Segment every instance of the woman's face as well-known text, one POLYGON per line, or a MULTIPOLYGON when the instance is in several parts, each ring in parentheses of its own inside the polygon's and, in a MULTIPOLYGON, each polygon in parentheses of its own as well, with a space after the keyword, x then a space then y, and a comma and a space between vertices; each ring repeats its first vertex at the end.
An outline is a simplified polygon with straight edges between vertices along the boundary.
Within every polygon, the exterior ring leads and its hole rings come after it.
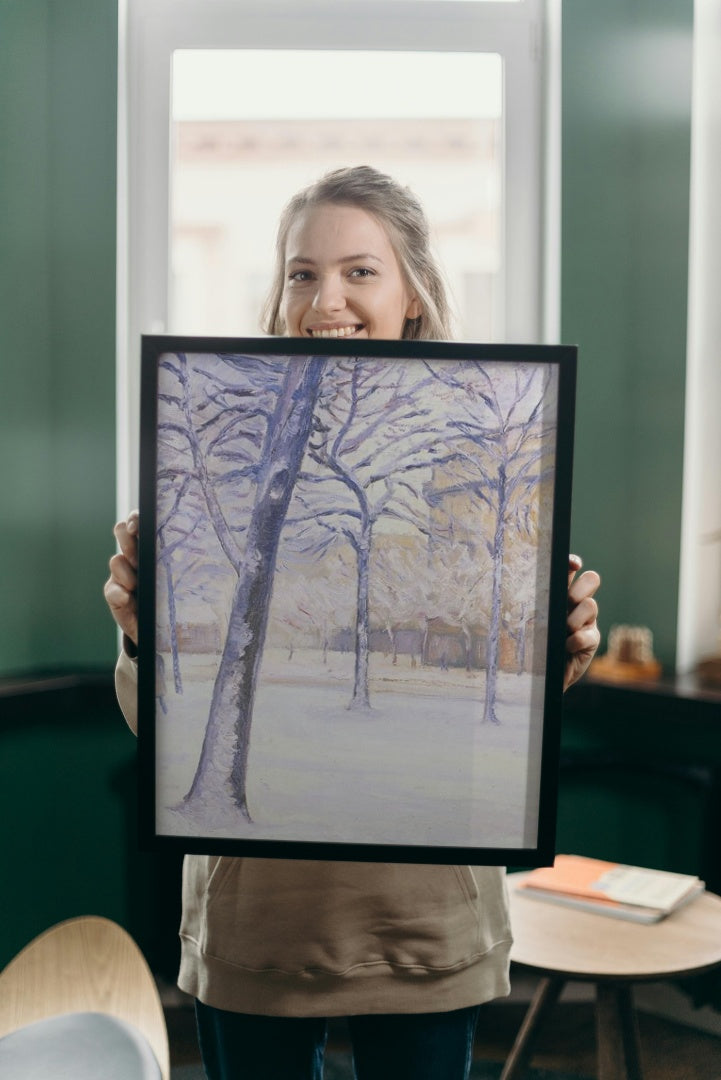
POLYGON ((421 307, 404 280, 394 249, 384 228, 376 218, 359 207, 328 203, 310 208, 297 218, 288 233, 286 247, 285 280, 281 309, 288 336, 399 339, 406 320, 420 315, 421 307))

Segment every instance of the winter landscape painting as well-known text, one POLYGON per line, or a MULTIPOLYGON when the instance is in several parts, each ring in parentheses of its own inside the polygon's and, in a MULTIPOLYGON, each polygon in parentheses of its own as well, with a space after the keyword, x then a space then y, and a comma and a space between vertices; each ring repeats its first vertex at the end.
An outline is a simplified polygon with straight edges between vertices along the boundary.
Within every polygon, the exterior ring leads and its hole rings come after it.
POLYGON ((445 345, 415 342, 314 342, 280 339, 143 339, 140 579, 140 741, 144 835, 192 851, 421 861, 534 862, 552 845, 563 655, 575 351, 558 347, 445 345))

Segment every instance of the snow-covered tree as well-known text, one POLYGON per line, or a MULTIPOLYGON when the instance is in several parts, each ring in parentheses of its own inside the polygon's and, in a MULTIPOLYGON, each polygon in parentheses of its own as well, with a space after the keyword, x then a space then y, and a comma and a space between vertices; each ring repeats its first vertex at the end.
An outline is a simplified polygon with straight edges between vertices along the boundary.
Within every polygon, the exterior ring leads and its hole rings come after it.
POLYGON ((357 560, 354 685, 349 707, 365 709, 370 706, 368 678, 370 559, 375 526, 381 518, 400 520, 408 528, 428 532, 428 509, 423 490, 433 467, 453 457, 443 440, 445 421, 442 401, 448 395, 421 365, 415 366, 393 361, 349 358, 337 362, 330 377, 324 380, 317 407, 313 433, 288 520, 293 525, 298 542, 320 554, 340 536, 351 545, 357 560))
POLYGON ((428 541, 419 534, 413 535, 391 533, 378 536, 371 552, 369 605, 373 620, 387 634, 388 650, 396 664, 398 654, 397 633, 399 626, 414 625, 422 635, 426 619, 429 592, 432 586, 433 578, 428 559, 428 541))
POLYGON ((502 613, 504 561, 508 539, 515 533, 528 531, 541 482, 552 475, 549 460, 554 432, 547 419, 555 392, 555 382, 547 368, 532 364, 509 366, 472 361, 464 369, 436 371, 436 376, 447 387, 454 387, 458 393, 448 426, 455 432, 460 453, 449 465, 442 481, 433 490, 431 500, 447 507, 455 498, 472 499, 482 526, 477 532, 491 559, 492 571, 486 655, 486 685, 483 721, 499 723, 495 707, 502 613))
POLYGON ((250 818, 246 797, 246 773, 257 672, 262 653, 280 534, 311 429, 313 414, 326 361, 320 357, 293 357, 283 363, 258 357, 222 357, 217 371, 190 364, 184 354, 163 359, 159 397, 167 413, 158 426, 164 437, 179 440, 178 481, 190 480, 189 488, 201 494, 217 541, 236 577, 225 642, 215 682, 198 767, 184 802, 190 807, 214 801, 221 807, 236 807, 243 817, 250 818), (245 511, 238 526, 234 512, 240 504, 245 511))
POLYGON ((271 644, 281 642, 288 645, 290 653, 296 640, 311 640, 322 652, 325 664, 334 633, 349 626, 352 618, 353 571, 348 555, 342 548, 328 551, 320 564, 307 560, 299 562, 285 545, 289 565, 282 565, 283 547, 279 558, 271 614, 269 640, 271 644))

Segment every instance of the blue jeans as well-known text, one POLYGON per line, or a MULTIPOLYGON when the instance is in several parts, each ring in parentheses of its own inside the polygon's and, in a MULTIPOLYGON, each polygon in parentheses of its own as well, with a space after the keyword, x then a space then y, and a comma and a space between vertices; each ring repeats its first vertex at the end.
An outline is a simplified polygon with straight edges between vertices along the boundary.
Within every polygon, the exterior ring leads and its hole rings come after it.
MULTIPOLYGON (((208 1080, 321 1080, 327 1032, 326 1018, 293 1018, 258 1016, 222 1011, 196 1001, 196 1013, 201 1053, 208 1080)), ((479 1010, 478 1006, 445 1013, 353 1016, 348 1018, 353 1051, 354 1070, 357 1080, 467 1080, 471 1065, 474 1034, 479 1010)))

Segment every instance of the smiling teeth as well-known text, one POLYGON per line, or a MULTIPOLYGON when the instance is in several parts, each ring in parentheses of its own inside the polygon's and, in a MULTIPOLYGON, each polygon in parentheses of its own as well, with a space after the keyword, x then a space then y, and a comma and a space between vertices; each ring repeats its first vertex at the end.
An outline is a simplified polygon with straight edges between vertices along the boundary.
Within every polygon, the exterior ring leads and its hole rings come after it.
POLYGON ((313 337, 326 338, 335 338, 349 336, 353 334, 358 330, 358 325, 342 327, 337 328, 316 330, 311 330, 310 332, 313 337))

